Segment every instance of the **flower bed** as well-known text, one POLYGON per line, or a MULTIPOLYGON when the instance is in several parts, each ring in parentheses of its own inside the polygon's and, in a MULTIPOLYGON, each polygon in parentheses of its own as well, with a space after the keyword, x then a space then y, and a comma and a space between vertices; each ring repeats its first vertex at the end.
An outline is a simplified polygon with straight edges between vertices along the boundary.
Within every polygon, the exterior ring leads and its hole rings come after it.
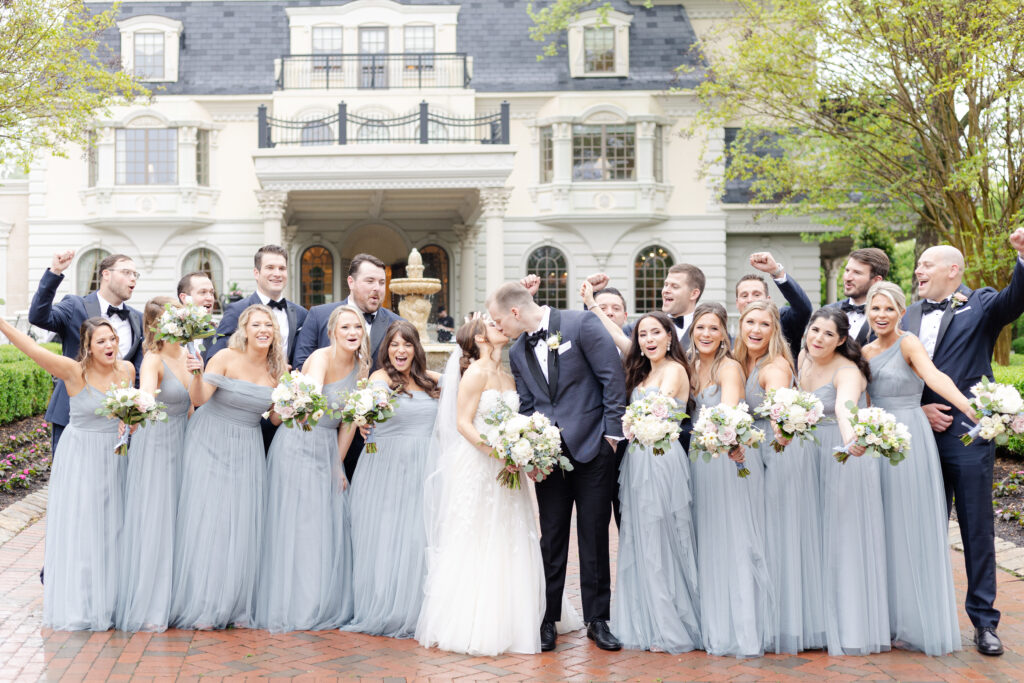
POLYGON ((45 485, 48 480, 51 462, 50 442, 51 432, 49 425, 39 417, 33 417, 0 427, 0 509, 20 499, 32 491, 45 485))

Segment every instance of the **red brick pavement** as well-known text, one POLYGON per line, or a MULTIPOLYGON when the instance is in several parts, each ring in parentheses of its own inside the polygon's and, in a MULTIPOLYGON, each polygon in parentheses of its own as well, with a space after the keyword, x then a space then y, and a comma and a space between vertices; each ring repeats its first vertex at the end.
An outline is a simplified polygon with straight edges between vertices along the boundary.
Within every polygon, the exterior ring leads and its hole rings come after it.
MULTIPOLYGON (((998 605, 1004 613, 1000 629, 1007 652, 1002 658, 986 658, 976 653, 965 637, 963 652, 938 658, 900 651, 866 657, 831 658, 819 652, 744 660, 708 656, 699 651, 680 656, 635 651, 601 652, 581 633, 561 637, 556 652, 532 656, 473 657, 420 648, 415 642, 336 632, 304 632, 275 635, 260 631, 232 630, 213 632, 169 631, 161 634, 109 632, 55 632, 41 628, 42 590, 37 575, 43 559, 44 520, 0 547, 0 680, 135 681, 213 680, 263 677, 312 681, 333 678, 397 681, 420 679, 453 680, 666 680, 737 681, 770 680, 912 680, 917 681, 1024 680, 1024 582, 1000 571, 998 605)), ((962 603, 965 580, 960 553, 953 553, 958 597, 962 603)), ((578 604, 577 567, 571 566, 570 592, 578 604)), ((962 616, 961 627, 968 637, 970 623, 962 616)))

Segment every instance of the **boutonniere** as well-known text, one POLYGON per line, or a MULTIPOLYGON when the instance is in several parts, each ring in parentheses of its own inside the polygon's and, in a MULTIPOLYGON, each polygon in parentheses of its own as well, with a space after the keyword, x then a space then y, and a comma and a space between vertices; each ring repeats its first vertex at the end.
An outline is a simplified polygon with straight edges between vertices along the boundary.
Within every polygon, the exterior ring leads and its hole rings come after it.
POLYGON ((951 302, 951 309, 955 310, 960 307, 967 303, 968 297, 961 292, 957 292, 952 295, 951 302))
POLYGON ((546 342, 547 347, 552 350, 557 350, 561 343, 562 338, 560 331, 549 336, 546 342))

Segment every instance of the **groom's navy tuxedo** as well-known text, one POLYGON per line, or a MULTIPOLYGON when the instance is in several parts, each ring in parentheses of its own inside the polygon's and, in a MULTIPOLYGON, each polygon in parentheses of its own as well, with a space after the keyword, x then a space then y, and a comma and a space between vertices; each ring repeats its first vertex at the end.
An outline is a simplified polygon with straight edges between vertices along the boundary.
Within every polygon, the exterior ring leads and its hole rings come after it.
POLYGON ((614 449, 603 436, 622 437, 622 421, 626 400, 624 374, 614 342, 594 313, 550 309, 548 327, 539 343, 547 350, 547 378, 524 333, 510 350, 510 363, 520 398, 520 412, 529 415, 537 410, 562 429, 563 453, 569 457, 575 469, 569 472, 556 471, 536 486, 541 528, 541 549, 545 567, 547 599, 544 621, 559 621, 566 570, 573 504, 576 508, 581 572, 581 594, 585 621, 609 620, 610 582, 608 530, 611 516, 611 504, 618 473, 614 449), (546 338, 560 335, 558 348, 547 347, 546 338))
MULTIPOLYGON (((942 466, 948 509, 955 500, 964 548, 968 586, 965 607, 975 627, 997 627, 1000 614, 994 607, 996 592, 996 572, 992 499, 992 485, 995 448, 993 442, 978 440, 966 447, 958 439, 974 423, 954 408, 950 411, 954 421, 947 430, 935 433, 942 466)), ((949 376, 963 393, 969 395, 970 388, 984 377, 992 378, 991 360, 997 338, 1001 330, 1024 312, 1024 266, 1018 258, 1011 281, 1001 292, 989 286, 973 291, 962 284, 958 291, 967 301, 954 307, 950 304, 942 314, 932 359, 937 368, 949 376)), ((922 322, 922 302, 917 302, 908 309, 902 321, 903 329, 919 335, 922 322)), ((922 398, 922 404, 949 403, 926 386, 922 398)))

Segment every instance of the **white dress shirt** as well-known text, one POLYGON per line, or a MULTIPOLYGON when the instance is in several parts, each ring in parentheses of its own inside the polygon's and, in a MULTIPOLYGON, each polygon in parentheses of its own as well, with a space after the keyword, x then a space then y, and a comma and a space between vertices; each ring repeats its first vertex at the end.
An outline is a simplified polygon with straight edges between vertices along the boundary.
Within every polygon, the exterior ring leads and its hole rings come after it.
MULTIPOLYGON (((846 313, 849 324, 849 336, 855 340, 858 338, 861 329, 866 322, 866 316, 864 312, 848 311, 846 313)), ((850 305, 856 305, 851 299, 847 299, 850 305)))
POLYGON ((684 326, 681 328, 675 325, 677 340, 681 341, 691 325, 692 325, 694 314, 692 311, 690 314, 686 314, 683 316, 684 326))
MULTIPOLYGON (((286 347, 289 339, 289 327, 287 311, 275 308, 270 309, 274 315, 280 330, 282 346, 286 347)), ((270 297, 257 290, 257 296, 264 305, 268 305, 271 300, 270 297)), ((285 356, 289 353, 285 347, 285 356)), ((284 300, 283 296, 280 300, 284 300)))
POLYGON ((126 359, 127 354, 131 348, 133 340, 131 326, 129 320, 116 315, 108 316, 107 311, 109 306, 116 308, 126 308, 124 302, 119 306, 114 306, 103 298, 97 290, 97 298, 99 303, 101 316, 110 322, 118 336, 119 356, 122 359, 126 359))
POLYGON ((944 311, 937 309, 922 315, 919 338, 922 343, 925 347, 930 358, 934 356, 935 349, 937 342, 938 333, 944 311))
MULTIPOLYGON (((541 339, 533 349, 539 363, 543 376, 548 380, 548 372, 547 363, 549 350, 545 339, 541 339)), ((547 306, 542 306, 543 315, 539 325, 531 332, 534 333, 542 329, 547 330, 550 322, 550 308, 547 306)))

